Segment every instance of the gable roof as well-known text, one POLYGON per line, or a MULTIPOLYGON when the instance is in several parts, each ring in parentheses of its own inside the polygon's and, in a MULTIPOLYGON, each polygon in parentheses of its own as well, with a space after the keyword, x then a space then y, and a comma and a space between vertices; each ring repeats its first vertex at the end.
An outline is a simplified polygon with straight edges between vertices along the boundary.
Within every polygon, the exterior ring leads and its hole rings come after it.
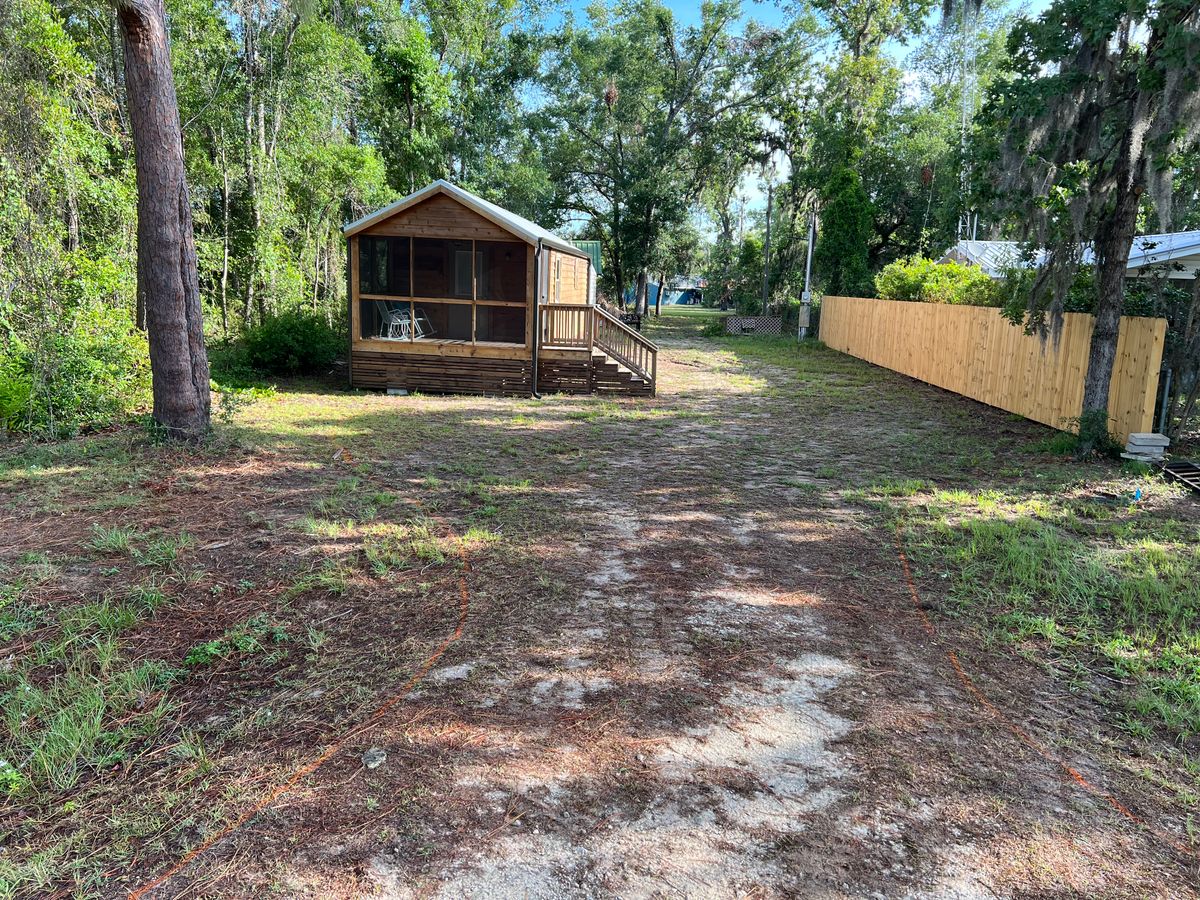
POLYGON ((409 208, 437 194, 446 194, 506 230, 535 245, 539 240, 546 245, 573 255, 587 257, 588 254, 539 225, 440 178, 415 192, 345 226, 342 231, 348 237, 409 208))
MULTIPOLYGON (((1166 274, 1169 278, 1194 279, 1200 269, 1200 230, 1173 233, 1140 235, 1133 239, 1126 269, 1137 270, 1151 266, 1171 264, 1166 274)), ((1022 245, 1014 241, 994 241, 960 240, 941 257, 938 262, 954 261, 971 263, 980 267, 985 273, 994 278, 1003 277, 1005 269, 1012 268, 1040 267, 1045 260, 1045 250, 1036 251, 1031 262, 1022 258, 1022 245)), ((1085 264, 1094 264, 1095 258, 1091 247, 1084 247, 1081 261, 1085 264)))

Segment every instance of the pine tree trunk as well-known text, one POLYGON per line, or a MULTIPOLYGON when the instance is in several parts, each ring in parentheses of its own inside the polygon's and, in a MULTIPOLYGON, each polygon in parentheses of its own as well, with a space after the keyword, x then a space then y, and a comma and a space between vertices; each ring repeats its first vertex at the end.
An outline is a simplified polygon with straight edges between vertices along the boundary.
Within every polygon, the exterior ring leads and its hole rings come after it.
POLYGON ((138 295, 144 301, 153 387, 153 417, 173 439, 198 440, 208 433, 210 422, 209 368, 205 348, 193 229, 182 149, 181 129, 165 24, 163 0, 116 0, 123 42, 128 110, 135 154, 138 195, 138 295))

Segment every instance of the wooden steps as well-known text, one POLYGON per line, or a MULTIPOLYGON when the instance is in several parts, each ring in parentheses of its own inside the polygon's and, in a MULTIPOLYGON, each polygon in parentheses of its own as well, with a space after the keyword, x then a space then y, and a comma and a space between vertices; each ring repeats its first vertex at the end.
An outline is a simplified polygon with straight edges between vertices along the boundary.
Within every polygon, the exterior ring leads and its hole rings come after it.
POLYGON ((637 396, 650 396, 654 393, 652 384, 602 352, 592 354, 593 390, 598 394, 619 394, 637 396))

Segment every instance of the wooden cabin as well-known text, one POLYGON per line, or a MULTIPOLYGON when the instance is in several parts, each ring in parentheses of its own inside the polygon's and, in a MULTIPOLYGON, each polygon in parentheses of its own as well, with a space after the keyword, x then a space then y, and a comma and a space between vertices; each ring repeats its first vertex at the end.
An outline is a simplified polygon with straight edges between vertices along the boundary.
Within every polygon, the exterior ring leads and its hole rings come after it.
POLYGON ((652 395, 655 389, 657 347, 596 304, 596 275, 589 254, 536 224, 441 179, 412 194, 345 227, 349 253, 350 380, 353 387, 441 393, 522 394, 552 392, 652 395))

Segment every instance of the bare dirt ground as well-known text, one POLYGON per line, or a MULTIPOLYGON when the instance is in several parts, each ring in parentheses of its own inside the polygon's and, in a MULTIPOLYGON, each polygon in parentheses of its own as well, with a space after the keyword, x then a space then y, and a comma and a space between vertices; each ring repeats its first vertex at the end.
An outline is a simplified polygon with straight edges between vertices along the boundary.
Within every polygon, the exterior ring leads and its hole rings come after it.
MULTIPOLYGON (((128 520, 194 536, 189 554, 203 574, 168 583, 172 601, 121 637, 127 657, 174 658, 258 611, 293 635, 281 656, 231 660, 173 686, 170 721, 118 764, 32 810, 9 812, 5 853, 64 840, 107 861, 95 876, 63 875, 29 894, 75 890, 115 898, 151 883, 147 896, 424 897, 1197 897, 1197 857, 1162 838, 1185 841, 1191 818, 1174 796, 1141 777, 1103 710, 1030 663, 989 647, 963 622, 938 614, 943 585, 918 570, 916 587, 938 630, 930 638, 908 592, 887 517, 841 490, 866 478, 928 477, 977 484, 1028 458, 1027 444, 1045 430, 847 359, 791 371, 712 344, 683 326, 659 329, 661 389, 656 400, 401 398, 286 392, 246 413, 240 451, 127 460, 134 510, 95 511, 64 486, 28 478, 0 515, 12 542, 6 556, 85 545, 92 524, 128 520), (384 571, 370 525, 419 517, 462 550, 384 571), (995 707, 1149 824, 1141 828, 1021 740, 958 681, 945 651, 952 649, 995 707), (205 736, 207 768, 175 752, 184 731, 205 736), (368 490, 392 492, 393 505, 368 517, 353 502, 368 490), (409 681, 453 634, 465 586, 464 628, 408 693, 409 681), (113 821, 147 804, 171 810, 135 828, 113 821), (335 565, 339 584, 294 579, 335 565), (152 884, 198 844, 204 850, 162 883, 152 884), (297 524, 316 501, 325 530, 297 524), (980 440, 992 448, 982 461, 963 459, 980 440), (386 757, 368 769, 362 755, 372 748, 386 757), (288 779, 333 747, 319 767, 288 779), (330 513, 330 495, 352 498, 330 513), (358 726, 399 696, 368 728, 358 726)), ((60 563, 59 596, 94 591, 100 560, 60 563)))

